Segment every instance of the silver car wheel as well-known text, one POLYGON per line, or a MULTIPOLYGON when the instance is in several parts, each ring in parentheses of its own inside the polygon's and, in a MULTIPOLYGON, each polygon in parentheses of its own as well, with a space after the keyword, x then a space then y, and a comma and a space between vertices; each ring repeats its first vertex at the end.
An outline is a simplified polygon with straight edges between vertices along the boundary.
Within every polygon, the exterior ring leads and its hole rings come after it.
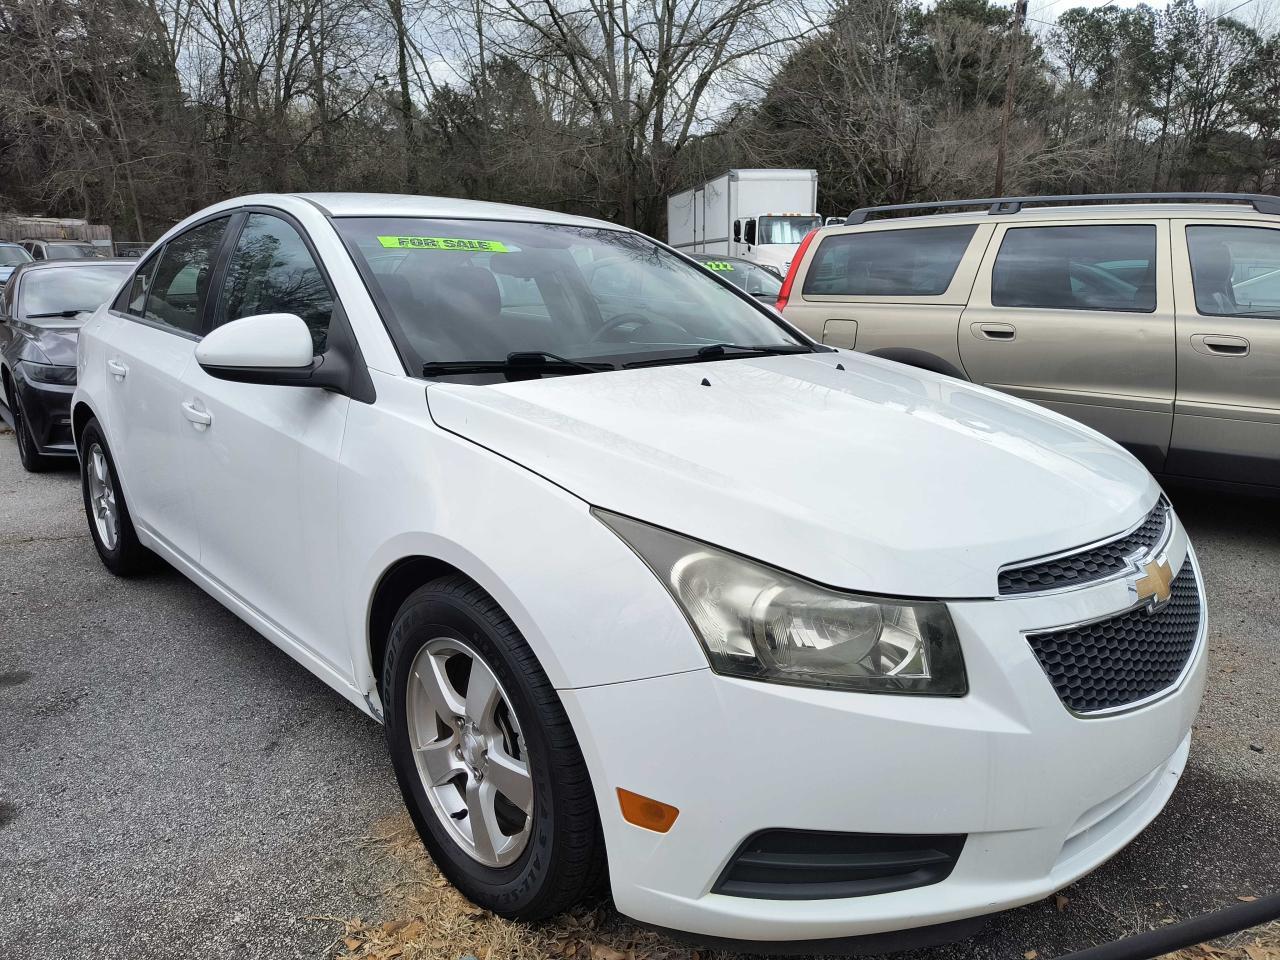
POLYGON ((510 701, 494 673, 475 650, 459 639, 440 637, 427 642, 418 652, 412 664, 406 695, 408 731, 419 777, 441 826, 468 855, 488 867, 502 867, 513 863, 527 846, 533 819, 533 785, 524 741, 510 701))
POLYGON ((119 538, 119 515, 116 495, 108 463, 101 445, 95 442, 88 449, 87 474, 89 497, 95 527, 102 545, 109 551, 114 550, 119 538))

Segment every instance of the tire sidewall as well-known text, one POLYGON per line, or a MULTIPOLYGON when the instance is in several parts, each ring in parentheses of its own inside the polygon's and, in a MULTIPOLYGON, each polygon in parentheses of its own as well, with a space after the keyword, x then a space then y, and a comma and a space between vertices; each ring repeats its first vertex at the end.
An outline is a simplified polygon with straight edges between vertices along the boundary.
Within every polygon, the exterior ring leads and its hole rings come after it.
POLYGON ((85 425, 79 440, 79 455, 82 498, 90 534, 100 558, 109 569, 117 571, 124 565, 127 536, 126 529, 131 530, 131 524, 112 455, 96 419, 85 425), (88 472, 90 468, 88 450, 95 443, 102 449, 111 479, 117 503, 119 528, 115 549, 108 549, 101 540, 94 518, 89 488, 88 472))
POLYGON ((393 626, 384 667, 385 734, 396 775, 414 824, 440 870, 465 896, 506 913, 519 913, 537 900, 550 872, 556 836, 553 761, 539 727, 538 716, 522 677, 505 655, 505 643, 488 622, 463 601, 438 593, 423 593, 407 600, 393 626), (461 849, 443 827, 422 783, 412 752, 405 711, 410 669, 419 650, 431 640, 443 637, 462 641, 480 655, 498 679, 519 724, 533 782, 534 816, 527 847, 513 864, 497 868, 481 865, 461 849))

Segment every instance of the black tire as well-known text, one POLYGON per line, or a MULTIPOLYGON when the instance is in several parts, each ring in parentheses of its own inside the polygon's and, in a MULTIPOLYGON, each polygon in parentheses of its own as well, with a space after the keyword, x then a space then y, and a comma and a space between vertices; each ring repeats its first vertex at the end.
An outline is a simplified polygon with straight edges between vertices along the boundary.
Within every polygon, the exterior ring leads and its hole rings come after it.
POLYGON ((402 794, 422 841, 444 876, 474 903, 510 920, 532 921, 548 918, 595 894, 603 887, 606 867, 603 836, 588 771, 561 701, 523 637, 491 596, 465 577, 451 574, 421 587, 406 600, 393 620, 383 670, 382 685, 386 739, 402 794), (502 686, 521 731, 533 785, 533 814, 528 843, 517 860, 505 867, 489 867, 472 858, 447 832, 427 795, 412 752, 406 713, 410 671, 416 655, 427 642, 443 636, 463 641, 482 658, 502 686))
POLYGON ((14 427, 20 462, 26 471, 34 473, 48 472, 55 464, 55 458, 40 453, 28 422, 22 410, 21 402, 14 391, 9 390, 9 406, 14 422, 14 427))
POLYGON ((96 549, 103 564, 114 574, 121 577, 132 577, 149 571, 155 565, 155 555, 139 542, 120 483, 112 455, 96 419, 90 419, 81 431, 78 444, 82 493, 88 527, 96 549), (98 530, 91 500, 89 474, 92 448, 101 448, 109 474, 117 504, 119 529, 115 545, 111 548, 105 544, 98 530))

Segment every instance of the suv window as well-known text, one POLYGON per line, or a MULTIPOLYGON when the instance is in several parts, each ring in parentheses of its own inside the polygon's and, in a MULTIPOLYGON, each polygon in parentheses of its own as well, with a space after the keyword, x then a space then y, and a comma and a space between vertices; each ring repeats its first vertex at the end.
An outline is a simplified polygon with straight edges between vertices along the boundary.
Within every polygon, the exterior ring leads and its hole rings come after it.
POLYGON ((1155 225, 1098 224, 1082 226, 1019 227, 1006 230, 993 270, 991 299, 994 306, 1136 312, 1153 312, 1156 306, 1156 229, 1155 225))
POLYGON ((141 315, 147 319, 198 336, 202 331, 202 313, 214 257, 230 218, 223 217, 198 225, 168 242, 153 267, 143 266, 131 285, 131 298, 141 285, 143 297, 141 304, 131 301, 128 312, 138 313, 137 307, 141 306, 141 315), (151 277, 143 277, 150 270, 151 277))
POLYGON ((1261 227, 1233 226, 1189 226, 1186 230, 1197 310, 1203 315, 1250 316, 1280 318, 1280 231, 1261 227))
POLYGON ((831 236, 822 240, 805 278, 802 294, 821 296, 937 296, 946 292, 976 230, 976 224, 887 230, 831 236))
POLYGON ((284 220, 267 214, 253 213, 246 220, 229 263, 214 326, 249 316, 272 313, 289 313, 299 316, 310 329, 316 354, 324 353, 335 299, 300 234, 284 220))

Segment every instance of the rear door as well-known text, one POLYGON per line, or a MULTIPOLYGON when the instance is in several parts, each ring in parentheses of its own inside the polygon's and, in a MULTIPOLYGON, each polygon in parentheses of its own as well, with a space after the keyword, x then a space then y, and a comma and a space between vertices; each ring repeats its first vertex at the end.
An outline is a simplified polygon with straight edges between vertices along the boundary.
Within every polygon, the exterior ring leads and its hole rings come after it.
POLYGON ((969 379, 1033 401, 1085 423, 1123 444, 1154 472, 1163 468, 1172 428, 1175 381, 1174 311, 1167 221, 1137 218, 1086 223, 1001 223, 991 241, 959 329, 959 351, 969 379))
POLYGON ((1178 389, 1168 472, 1193 477, 1280 486, 1280 226, 1266 223, 1203 219, 1173 222, 1173 246, 1176 269, 1178 389))
POLYGON ((819 232, 798 271, 800 290, 793 290, 784 315, 811 336, 833 346, 857 350, 957 375, 961 374, 955 331, 993 227, 989 224, 966 223, 938 225, 929 225, 819 232))
POLYGON ((182 412, 181 378, 193 360, 195 346, 200 338, 211 271, 230 218, 227 214, 203 222, 168 241, 162 249, 142 264, 110 312, 108 324, 100 331, 104 351, 108 437, 134 521, 181 556, 195 563, 199 553, 199 538, 188 472, 178 444, 187 425, 182 412))

